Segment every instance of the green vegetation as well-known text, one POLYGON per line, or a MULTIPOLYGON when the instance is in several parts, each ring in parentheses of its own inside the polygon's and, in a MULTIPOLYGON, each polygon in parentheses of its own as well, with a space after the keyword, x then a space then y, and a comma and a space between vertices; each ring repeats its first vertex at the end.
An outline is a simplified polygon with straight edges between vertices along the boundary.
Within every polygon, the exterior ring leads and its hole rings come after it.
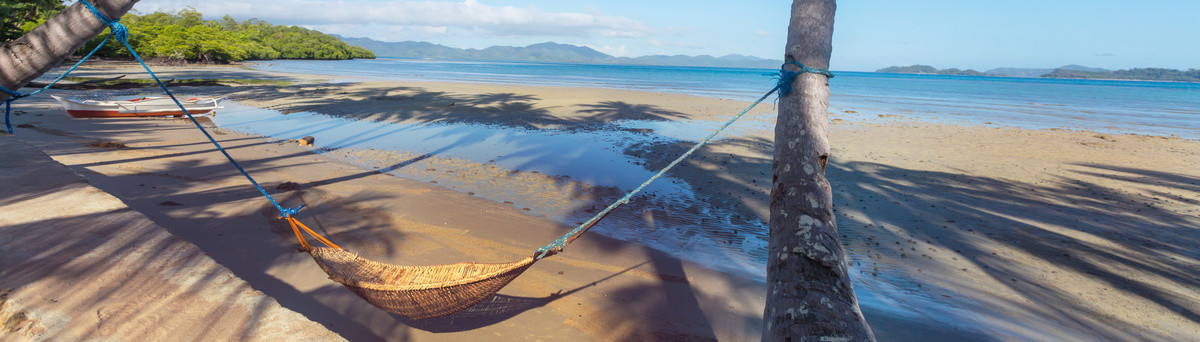
POLYGON ((7 42, 19 37, 62 10, 64 6, 60 0, 6 0, 0 3, 0 42, 7 42))
MULTIPOLYGON (((158 12, 145 15, 127 14, 120 21, 130 29, 129 43, 143 58, 153 58, 212 63, 224 63, 247 60, 286 59, 332 59, 375 58, 374 54, 368 50, 347 44, 332 36, 316 31, 294 26, 273 25, 257 19, 251 19, 240 22, 228 16, 215 20, 203 20, 199 11, 184 9, 174 14, 158 12)), ((121 44, 108 44, 98 53, 101 57, 132 58, 121 44)), ((98 45, 105 35, 101 35, 84 46, 79 53, 85 53, 98 45)))
POLYGON ((1200 82, 1200 69, 1191 69, 1184 71, 1175 69, 1157 68, 1144 68, 1126 69, 1100 72, 1062 69, 1060 68, 1039 77, 1048 78, 1100 79, 1137 80, 1172 81, 1183 82, 1200 82))
MULTIPOLYGON (((121 22, 128 27, 130 34, 128 42, 143 58, 190 62, 223 63, 247 60, 286 59, 332 59, 375 58, 374 52, 347 44, 337 38, 317 31, 294 26, 273 25, 255 18, 240 22, 228 16, 215 20, 203 20, 201 13, 191 9, 185 9, 175 13, 158 12, 144 15, 131 13, 122 17, 121 22)), ((0 3, 0 32, 5 42, 14 39, 31 30, 64 8, 59 0, 18 0, 0 3)), ((97 52, 97 56, 112 58, 133 58, 120 43, 110 42, 97 52)), ((107 31, 86 44, 77 54, 82 55, 90 51, 107 36, 107 31)))

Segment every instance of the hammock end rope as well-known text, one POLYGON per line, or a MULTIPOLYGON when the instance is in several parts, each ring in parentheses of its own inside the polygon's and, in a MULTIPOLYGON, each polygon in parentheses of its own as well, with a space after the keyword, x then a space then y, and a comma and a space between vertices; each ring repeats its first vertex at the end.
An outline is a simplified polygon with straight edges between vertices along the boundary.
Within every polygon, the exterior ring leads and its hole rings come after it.
POLYGON ((281 211, 279 219, 284 219, 292 217, 300 212, 298 211, 306 206, 305 205, 301 205, 294 208, 286 208, 279 210, 281 211))

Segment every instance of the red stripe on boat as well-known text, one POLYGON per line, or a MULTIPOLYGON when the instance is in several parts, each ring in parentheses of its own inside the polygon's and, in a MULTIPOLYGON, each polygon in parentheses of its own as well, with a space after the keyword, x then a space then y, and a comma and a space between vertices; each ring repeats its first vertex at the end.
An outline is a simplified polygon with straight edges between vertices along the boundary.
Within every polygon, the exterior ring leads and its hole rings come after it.
MULTIPOLYGON (((179 110, 171 111, 145 112, 122 112, 115 110, 67 110, 68 114, 74 117, 82 118, 97 117, 151 117, 174 116, 184 115, 184 112, 179 110)), ((189 114, 204 114, 209 112, 213 109, 199 109, 195 110, 189 110, 189 114)))

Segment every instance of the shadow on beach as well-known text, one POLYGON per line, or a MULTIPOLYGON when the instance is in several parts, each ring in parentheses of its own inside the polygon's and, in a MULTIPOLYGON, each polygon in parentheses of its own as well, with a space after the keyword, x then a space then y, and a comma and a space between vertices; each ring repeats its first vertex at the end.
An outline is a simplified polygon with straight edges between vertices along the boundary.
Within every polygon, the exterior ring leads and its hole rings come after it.
MULTIPOLYGON (((900 278, 929 287, 905 289, 969 311, 968 317, 934 316, 920 319, 935 322, 928 335, 915 336, 883 323, 875 329, 881 339, 914 339, 958 334, 961 326, 1022 340, 1090 336, 1101 339, 1172 339, 1143 327, 1142 322, 1113 317, 1097 306, 1128 302, 1186 326, 1200 326, 1200 307, 1195 300, 1200 281, 1194 261, 1199 258, 1198 217, 1168 207, 1173 203, 1196 204, 1200 177, 1104 164, 1079 164, 1048 182, 1036 183, 948 172, 920 170, 861 160, 839 160, 836 155, 829 168, 842 241, 848 252, 860 294, 873 283, 900 278), (865 271, 886 264, 902 265, 879 278, 865 271), (1136 188, 1149 183, 1177 189, 1171 193, 1136 188), (1083 282, 1090 288, 1087 294, 1076 287, 1083 282)), ((118 197, 177 235, 200 246, 221 264, 280 302, 352 340, 408 339, 418 332, 460 332, 529 318, 521 314, 549 308, 569 314, 608 312, 588 318, 602 327, 617 327, 608 339, 717 338, 701 305, 711 300, 691 286, 681 261, 639 246, 657 258, 625 269, 647 268, 660 279, 652 284, 600 286, 609 306, 570 310, 554 307, 589 284, 556 296, 553 290, 531 295, 498 295, 472 311, 438 320, 408 321, 375 311, 339 286, 288 283, 280 273, 311 266, 306 255, 296 254, 291 233, 273 221, 271 208, 259 206, 260 194, 242 182, 237 171, 219 161, 211 148, 190 142, 162 144, 172 152, 113 151, 98 160, 70 165, 96 186, 118 197), (150 162, 171 173, 148 171, 104 175, 90 167, 150 162), (682 326, 670 328, 650 326, 673 314, 682 326), (181 208, 163 209, 164 199, 184 204, 181 208)), ((565 117, 538 105, 539 98, 511 93, 464 95, 408 88, 354 92, 331 86, 286 90, 270 87, 248 87, 238 98, 293 99, 283 111, 308 110, 362 120, 468 123, 530 128, 597 127, 621 120, 676 120, 688 115, 655 107, 616 102, 596 103, 565 117)), ((287 205, 312 204, 305 214, 325 234, 368 256, 401 257, 421 238, 395 223, 404 214, 381 205, 398 196, 369 190, 333 191, 336 186, 388 176, 376 171, 301 173, 307 152, 248 158, 237 150, 271 146, 253 139, 226 141, 251 174, 296 175, 304 191, 275 190, 283 181, 263 183, 287 205)), ((735 208, 738 216, 693 232, 700 238, 719 241, 737 236, 726 229, 760 226, 765 222, 773 147, 767 138, 739 137, 715 142, 670 174, 700 195, 701 207, 735 208)), ((95 149, 79 145, 80 139, 120 140, 134 132, 156 130, 141 122, 103 123, 82 120, 60 128, 58 123, 37 124, 74 133, 73 142, 51 135, 37 136, 54 156, 96 153, 95 149)), ((705 216, 641 197, 613 216, 624 224, 677 225, 705 216)), ((640 146, 623 153, 640 160, 648 170, 656 170, 689 144, 678 142, 640 146)), ((904 322, 909 317, 893 316, 896 308, 865 309, 870 322, 904 322)), ((607 205, 618 193, 581 198, 577 214, 587 217, 589 208, 607 205)), ((617 255, 631 246, 594 238, 602 256, 617 255)), ((417 166, 436 152, 390 166, 392 170, 417 166)), ((761 325, 761 317, 745 316, 743 326, 761 325)), ((427 263, 465 257, 421 256, 427 263)), ((529 146, 522 152, 535 154, 550 147, 529 146)))
MULTIPOLYGON (((158 121, 124 120, 72 120, 67 123, 36 121, 38 129, 25 131, 52 155, 78 159, 65 162, 95 185, 117 197, 176 235, 198 246, 218 262, 285 307, 302 314, 351 340, 383 340, 408 339, 422 332, 467 332, 501 322, 532 322, 539 319, 521 315, 588 289, 623 299, 621 304, 598 309, 590 306, 565 311, 587 314, 593 318, 621 327, 608 332, 589 331, 613 339, 645 338, 656 336, 686 336, 690 339, 713 340, 714 336, 688 282, 669 282, 631 286, 629 280, 609 284, 604 281, 638 267, 641 273, 661 274, 671 279, 686 279, 682 262, 659 252, 647 251, 653 258, 615 273, 591 279, 592 283, 551 291, 541 296, 499 295, 460 315, 436 320, 400 320, 366 304, 344 288, 330 285, 322 276, 293 284, 285 270, 314 269, 306 254, 296 253, 294 237, 274 220, 274 208, 262 205, 261 196, 209 146, 200 143, 156 141, 152 138, 130 139, 146 133, 189 128, 161 128, 158 121), (85 145, 91 140, 126 141, 131 148, 109 150, 85 145), (681 326, 672 328, 653 323, 669 318, 681 326), (128 170, 114 173, 94 170, 128 170), (687 314, 669 314, 676 309, 687 314)), ((285 190, 284 182, 271 180, 276 176, 317 166, 305 161, 311 152, 256 155, 249 150, 272 149, 275 143, 216 134, 231 154, 285 206, 310 205, 301 215, 320 232, 358 253, 381 259, 401 258, 425 252, 408 250, 417 244, 403 226, 396 226, 399 213, 370 204, 390 201, 390 195, 376 191, 333 191, 330 187, 388 176, 377 171, 313 175, 300 172, 300 190, 285 190)), ((589 243, 611 249, 611 253, 628 253, 629 245, 615 243, 589 243)), ((437 258, 463 260, 471 255, 444 255, 414 263, 443 262, 437 258)), ((539 282, 535 275, 527 275, 517 282, 539 282)), ((409 167, 414 163, 400 163, 395 168, 409 167)), ((568 283, 582 279, 566 278, 568 283)))
POLYGON ((285 87, 256 87, 239 91, 234 98, 269 103, 284 102, 267 108, 279 110, 283 113, 309 111, 351 119, 385 122, 448 123, 461 123, 495 125, 531 129, 550 128, 573 129, 605 128, 603 124, 624 120, 662 121, 687 118, 687 114, 647 104, 635 104, 612 100, 580 105, 573 109, 541 105, 542 99, 530 94, 505 93, 468 94, 429 90, 421 87, 375 87, 353 88, 335 86, 285 87))

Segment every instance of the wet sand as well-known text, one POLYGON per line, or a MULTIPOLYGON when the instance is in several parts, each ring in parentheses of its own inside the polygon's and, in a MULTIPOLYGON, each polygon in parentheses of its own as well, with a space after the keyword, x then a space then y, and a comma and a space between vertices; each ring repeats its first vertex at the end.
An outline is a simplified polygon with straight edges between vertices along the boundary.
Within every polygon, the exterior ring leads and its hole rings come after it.
MULTIPOLYGON (((932 336, 1008 339, 1186 340, 1200 338, 1200 208, 1200 173, 1195 168, 1200 142, 1150 136, 922 123, 899 117, 873 117, 835 111, 830 134, 834 151, 830 172, 843 240, 867 317, 882 340, 918 340, 932 336)), ((181 120, 71 120, 45 98, 18 101, 16 122, 34 125, 17 133, 166 228, 202 248, 257 289, 349 339, 444 338, 443 331, 461 339, 499 335, 513 339, 548 337, 617 340, 645 338, 756 339, 762 306, 762 281, 717 271, 635 244, 589 234, 561 255, 538 264, 501 293, 491 312, 434 321, 410 321, 376 311, 330 281, 302 254, 289 253, 294 243, 253 190, 181 120), (121 141, 132 148, 114 150, 85 146, 94 141, 121 141)), ((395 171, 438 173, 443 182, 415 181, 352 165, 273 139, 217 130, 232 150, 268 188, 290 181, 302 185, 297 191, 272 190, 288 204, 309 203, 304 217, 350 249, 377 260, 402 264, 515 260, 569 228, 506 203, 489 201, 442 186, 445 180, 475 177, 528 190, 518 196, 536 203, 564 203, 562 211, 584 212, 620 192, 552 175, 497 168, 487 163, 406 152, 339 151, 395 171)), ((625 121, 713 121, 740 110, 746 103, 688 96, 614 90, 392 81, 328 84, 319 77, 264 73, 233 67, 159 68, 172 77, 287 79, 297 86, 212 87, 187 91, 221 93, 246 104, 292 113, 307 111, 348 118, 399 123, 465 123, 544 130, 585 130, 625 121)), ((708 205, 737 211, 737 227, 765 219, 770 168, 772 107, 764 106, 735 134, 707 148, 672 175, 708 205)), ((655 170, 687 145, 671 141, 624 151, 655 170)), ((646 224, 687 219, 651 200, 629 209, 646 224)), ((136 73, 129 66, 109 67, 91 74, 136 73)))

